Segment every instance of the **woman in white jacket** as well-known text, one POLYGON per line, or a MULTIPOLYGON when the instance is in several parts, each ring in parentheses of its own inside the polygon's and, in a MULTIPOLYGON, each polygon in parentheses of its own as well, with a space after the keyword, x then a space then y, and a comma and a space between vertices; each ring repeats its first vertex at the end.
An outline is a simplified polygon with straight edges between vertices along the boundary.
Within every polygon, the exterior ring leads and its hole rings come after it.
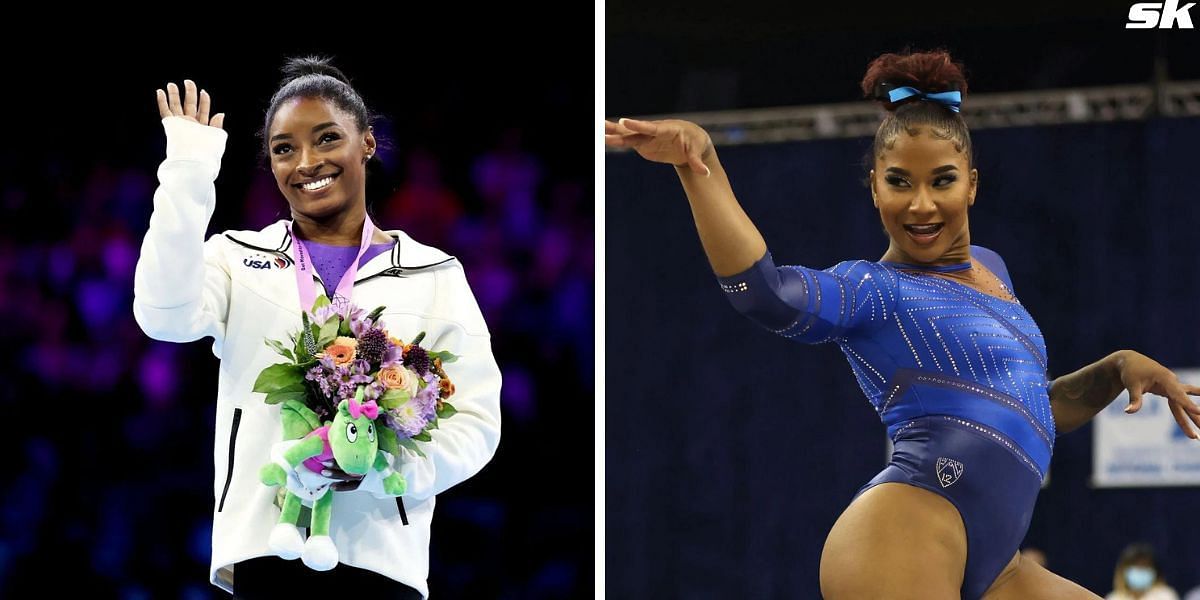
POLYGON ((458 261, 439 250, 416 242, 403 232, 377 230, 367 215, 365 198, 366 166, 377 149, 367 109, 346 78, 324 58, 291 59, 283 71, 288 77, 272 99, 261 135, 278 185, 292 216, 257 231, 226 231, 204 239, 215 205, 215 182, 227 135, 223 128, 224 114, 210 115, 211 97, 186 79, 183 93, 172 83, 156 95, 167 138, 167 158, 157 170, 160 182, 135 274, 134 316, 144 333, 155 339, 182 343, 212 336, 214 354, 220 359, 214 456, 215 471, 211 581, 238 598, 283 597, 295 592, 370 592, 373 598, 426 598, 430 526, 436 494, 474 475, 491 459, 498 443, 500 373, 491 352, 490 335, 458 261), (380 325, 406 340, 425 330, 427 347, 451 351, 461 358, 445 368, 455 383, 456 416, 443 420, 420 456, 403 449, 392 465, 408 484, 403 497, 389 497, 369 476, 361 482, 339 483, 345 474, 327 473, 339 491, 328 531, 340 554, 340 565, 329 571, 315 571, 275 556, 266 543, 279 516, 274 489, 261 484, 257 473, 283 435, 278 408, 251 391, 258 372, 279 359, 263 340, 283 338, 300 328, 301 296, 319 286, 362 307, 386 306, 380 325))

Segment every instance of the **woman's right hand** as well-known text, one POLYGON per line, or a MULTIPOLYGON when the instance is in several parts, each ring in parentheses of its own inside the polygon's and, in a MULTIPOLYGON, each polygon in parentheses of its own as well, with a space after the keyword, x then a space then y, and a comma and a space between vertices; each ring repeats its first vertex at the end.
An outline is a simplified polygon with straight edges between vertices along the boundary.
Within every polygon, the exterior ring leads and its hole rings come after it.
POLYGON ((714 151, 711 139, 704 129, 692 122, 673 119, 669 120, 645 121, 623 118, 615 123, 605 119, 605 142, 607 146, 633 148, 639 155, 650 161, 670 164, 681 167, 688 166, 696 173, 708 176, 712 173, 703 160, 714 151))
POLYGON ((157 101, 161 119, 173 116, 181 117, 203 125, 223 129, 224 113, 219 113, 209 118, 211 99, 207 92, 201 89, 198 94, 194 81, 184 79, 185 94, 181 101, 178 87, 173 83, 168 83, 166 92, 161 89, 156 89, 157 101))

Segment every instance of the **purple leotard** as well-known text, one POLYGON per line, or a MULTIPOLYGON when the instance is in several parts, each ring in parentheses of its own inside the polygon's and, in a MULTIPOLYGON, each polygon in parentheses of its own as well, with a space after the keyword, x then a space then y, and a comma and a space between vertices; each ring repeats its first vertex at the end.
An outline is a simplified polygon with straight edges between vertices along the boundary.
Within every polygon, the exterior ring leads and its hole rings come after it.
MULTIPOLYGON (((359 251, 359 246, 335 246, 306 241, 303 243, 311 254, 313 264, 326 288, 326 295, 331 298, 335 288, 359 251)), ((385 243, 371 244, 358 263, 360 267, 376 256, 394 247, 395 241, 385 243)))

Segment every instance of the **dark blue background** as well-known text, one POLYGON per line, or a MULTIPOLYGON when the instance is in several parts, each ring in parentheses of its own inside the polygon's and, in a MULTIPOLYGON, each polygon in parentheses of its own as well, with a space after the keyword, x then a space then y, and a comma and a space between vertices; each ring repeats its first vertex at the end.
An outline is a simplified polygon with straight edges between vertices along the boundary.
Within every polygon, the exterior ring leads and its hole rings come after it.
MULTIPOLYGON (((722 296, 698 242, 685 196, 673 170, 628 153, 606 155, 606 429, 606 575, 608 595, 619 597, 754 598, 818 598, 818 562, 826 534, 857 489, 883 467, 885 433, 835 345, 806 347, 774 336, 738 315, 722 296)), ((1200 366, 1196 230, 1200 223, 1197 164, 1200 118, 974 131, 980 189, 970 216, 972 243, 991 248, 1004 257, 1018 295, 1046 335, 1052 377, 1068 373, 1122 347, 1138 350, 1173 368, 1200 366)), ((1200 541, 1195 517, 1200 498, 1198 488, 1091 490, 1091 428, 1090 424, 1057 440, 1048 487, 1041 492, 1026 544, 1046 549, 1051 569, 1103 595, 1110 591, 1115 558, 1127 543, 1145 539, 1157 548, 1166 578, 1180 593, 1200 584, 1200 541)), ((888 246, 859 166, 869 138, 718 148, 737 195, 779 263, 824 268, 846 259, 877 260, 888 246)))

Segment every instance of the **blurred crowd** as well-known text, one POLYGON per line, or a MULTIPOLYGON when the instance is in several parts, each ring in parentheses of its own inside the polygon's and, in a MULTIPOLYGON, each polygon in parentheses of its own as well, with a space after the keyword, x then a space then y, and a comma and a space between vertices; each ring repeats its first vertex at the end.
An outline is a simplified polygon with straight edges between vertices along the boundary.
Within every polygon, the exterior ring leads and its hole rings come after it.
MULTIPOLYGON (((5 341, 0 356, 10 383, 0 391, 8 415, 31 413, 14 423, 13 470, 5 479, 0 527, 0 597, 15 597, 40 587, 45 573, 61 573, 94 598, 218 598, 218 590, 207 582, 213 486, 212 444, 217 365, 209 340, 180 345, 146 339, 132 318, 133 273, 151 212, 157 164, 97 163, 91 155, 86 161, 50 160, 0 185, 0 304, 5 341)), ((502 375, 503 438, 495 460, 476 477, 438 498, 430 586, 443 597, 535 598, 568 597, 592 587, 593 279, 593 206, 591 181, 556 172, 536 149, 527 149, 521 129, 513 126, 494 139, 490 150, 451 158, 421 146, 380 152, 381 164, 369 177, 369 204, 376 223, 384 229, 403 229, 417 240, 459 257, 489 326, 502 375), (553 488, 546 485, 547 473, 555 473, 553 488), (571 456, 587 458, 582 465, 572 464, 571 456)), ((232 163, 228 154, 217 187, 219 207, 208 230, 257 229, 290 216, 268 170, 232 163)))

